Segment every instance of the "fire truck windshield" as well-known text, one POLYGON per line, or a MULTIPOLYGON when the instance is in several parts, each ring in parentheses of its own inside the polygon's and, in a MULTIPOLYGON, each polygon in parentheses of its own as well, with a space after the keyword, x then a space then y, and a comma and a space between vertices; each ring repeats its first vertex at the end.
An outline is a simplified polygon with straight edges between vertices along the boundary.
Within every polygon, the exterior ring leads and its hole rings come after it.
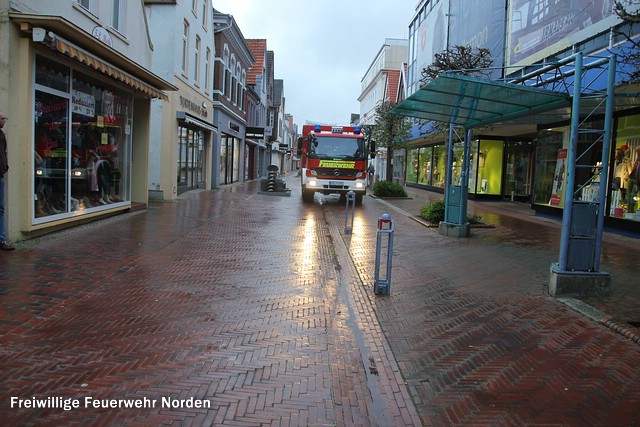
POLYGON ((323 159, 334 159, 361 160, 365 159, 364 144, 364 140, 360 138, 351 138, 324 136, 318 136, 309 143, 308 157, 312 158, 323 159))

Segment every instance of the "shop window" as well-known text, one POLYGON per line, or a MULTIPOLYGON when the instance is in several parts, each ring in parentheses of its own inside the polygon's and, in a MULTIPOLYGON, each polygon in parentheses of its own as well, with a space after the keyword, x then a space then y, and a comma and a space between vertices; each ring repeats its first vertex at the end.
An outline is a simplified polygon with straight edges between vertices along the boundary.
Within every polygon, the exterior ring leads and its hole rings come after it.
POLYGON ((432 186, 436 187, 445 188, 445 172, 446 168, 445 159, 445 148, 443 144, 438 146, 434 146, 433 151, 433 169, 431 178, 432 182, 432 186))
MULTIPOLYGON (((46 86, 51 86, 52 80, 38 77, 38 71, 36 75, 34 130, 34 213, 35 219, 67 214, 75 215, 129 200, 129 177, 130 165, 129 156, 131 144, 130 133, 132 114, 132 98, 130 94, 76 71, 71 72, 71 86, 65 93, 60 90, 68 81, 62 72, 66 69, 61 66, 53 82, 57 89, 52 94, 46 86)), ((36 70, 40 70, 51 66, 51 60, 37 55, 36 60, 36 70)))
POLYGON ((452 163, 451 161, 452 171, 451 184, 455 186, 461 186, 462 184, 461 180, 462 176, 462 171, 464 155, 464 142, 459 142, 454 144, 452 163))
POLYGON ((433 147, 425 147, 421 149, 420 157, 419 180, 420 183, 430 186, 432 185, 433 169, 433 147))
POLYGON ((544 131, 540 133, 536 146, 536 174, 534 184, 534 193, 533 197, 534 203, 539 204, 550 205, 562 207, 564 200, 564 179, 566 172, 566 149, 563 149, 563 132, 553 131, 544 131))
POLYGON ((406 181, 410 183, 418 183, 419 158, 419 148, 413 148, 408 151, 407 156, 407 162, 406 181))
POLYGON ((476 184, 476 193, 480 194, 501 195, 503 154, 504 146, 503 141, 489 140, 481 140, 479 145, 476 184))
POLYGON ((35 81, 36 85, 40 85, 63 92, 68 92, 70 87, 70 68, 44 57, 38 56, 35 75, 35 81))
POLYGON ((205 165, 204 160, 204 132, 196 129, 180 126, 178 138, 178 152, 177 179, 178 193, 197 188, 200 183, 204 182, 204 169, 205 165))
POLYGON ((35 94, 34 141, 34 217, 38 218, 69 213, 68 181, 70 166, 68 157, 69 149, 68 139, 69 135, 69 99, 37 90, 35 94))
POLYGON ((532 157, 533 151, 531 142, 517 141, 519 142, 510 142, 506 144, 505 169, 505 189, 504 193, 505 197, 518 198, 526 198, 531 194, 532 162, 532 157))
POLYGON ((633 116, 621 117, 618 121, 618 128, 617 137, 615 141, 615 152, 613 160, 613 178, 610 185, 611 192, 610 215, 619 218, 636 221, 640 221, 640 116, 633 116))

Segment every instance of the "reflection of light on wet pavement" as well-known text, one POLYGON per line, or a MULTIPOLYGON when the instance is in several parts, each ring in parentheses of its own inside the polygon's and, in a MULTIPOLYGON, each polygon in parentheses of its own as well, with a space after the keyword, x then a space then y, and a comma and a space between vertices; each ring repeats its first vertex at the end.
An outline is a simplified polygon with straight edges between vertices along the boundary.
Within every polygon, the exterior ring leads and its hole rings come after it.
POLYGON ((315 256, 318 250, 317 245, 317 241, 315 229, 316 229, 316 221, 313 214, 309 214, 306 219, 304 227, 304 236, 302 244, 302 255, 301 264, 303 267, 303 273, 313 270, 315 256))

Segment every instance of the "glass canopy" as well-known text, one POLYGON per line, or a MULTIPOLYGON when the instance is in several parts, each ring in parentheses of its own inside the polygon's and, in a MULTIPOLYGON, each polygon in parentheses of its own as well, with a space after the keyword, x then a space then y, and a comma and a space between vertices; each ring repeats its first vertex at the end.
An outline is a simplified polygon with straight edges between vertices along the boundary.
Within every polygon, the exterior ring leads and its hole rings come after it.
POLYGON ((442 74, 392 109, 392 113, 429 120, 440 121, 460 125, 467 129, 494 123, 525 124, 540 124, 554 122, 570 117, 571 113, 571 98, 569 94, 533 87, 460 75, 442 74))

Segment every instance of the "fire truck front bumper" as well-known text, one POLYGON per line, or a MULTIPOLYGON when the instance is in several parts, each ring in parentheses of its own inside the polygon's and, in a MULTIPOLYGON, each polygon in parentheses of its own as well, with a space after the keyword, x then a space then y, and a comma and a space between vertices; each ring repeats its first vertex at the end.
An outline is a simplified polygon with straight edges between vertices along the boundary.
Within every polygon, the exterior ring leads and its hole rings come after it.
POLYGON ((351 191, 358 193, 366 193, 366 180, 360 180, 351 181, 341 180, 327 180, 309 179, 306 183, 306 188, 309 190, 313 190, 326 193, 339 193, 351 191))

